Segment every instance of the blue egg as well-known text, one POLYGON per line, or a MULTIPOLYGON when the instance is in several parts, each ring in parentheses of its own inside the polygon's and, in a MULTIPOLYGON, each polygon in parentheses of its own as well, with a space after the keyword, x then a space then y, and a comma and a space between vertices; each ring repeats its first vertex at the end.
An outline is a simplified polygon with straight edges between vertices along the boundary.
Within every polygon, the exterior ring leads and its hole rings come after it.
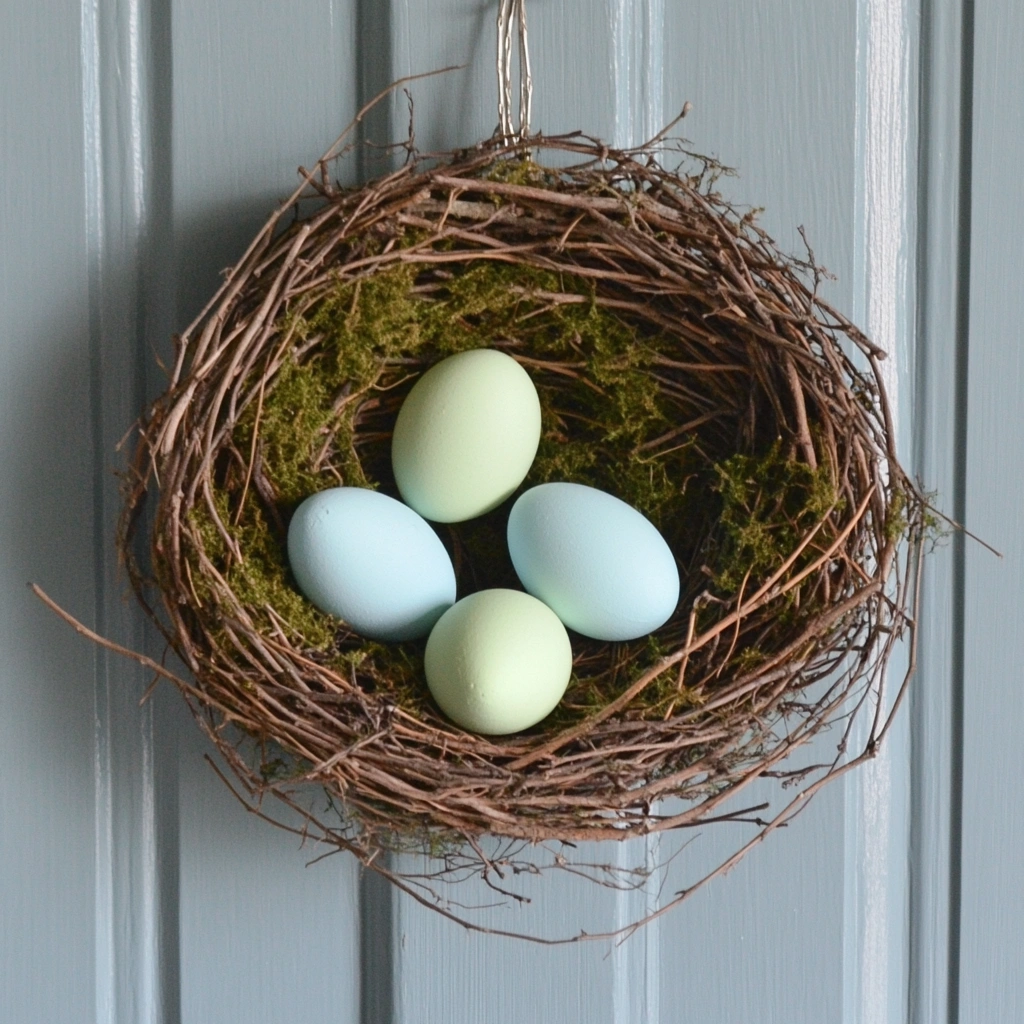
POLYGON ((605 492, 576 483, 558 482, 538 485, 523 493, 511 509, 507 532, 509 552, 515 569, 527 592, 546 603, 567 627, 589 637, 612 642, 642 637, 664 624, 672 616, 679 599, 680 581, 677 567, 669 546, 654 525, 630 505, 605 492))
POLYGON ((321 610, 345 621, 352 629, 370 639, 400 641, 426 636, 439 618, 455 602, 456 582, 452 563, 440 539, 427 522, 405 504, 378 492, 363 488, 343 487, 324 490, 306 499, 295 512, 289 526, 287 546, 291 570, 303 594, 321 610))

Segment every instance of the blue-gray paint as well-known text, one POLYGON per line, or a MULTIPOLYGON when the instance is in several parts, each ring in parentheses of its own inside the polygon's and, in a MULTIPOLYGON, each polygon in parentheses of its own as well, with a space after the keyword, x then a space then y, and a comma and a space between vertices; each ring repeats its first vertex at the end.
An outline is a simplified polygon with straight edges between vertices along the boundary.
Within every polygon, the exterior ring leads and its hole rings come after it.
MULTIPOLYGON (((132 647, 143 647, 147 636, 136 608, 125 601, 114 554, 113 527, 120 501, 114 470, 122 464, 115 448, 144 401, 148 339, 167 335, 172 327, 170 277, 170 29, 167 9, 144 0, 125 0, 119 4, 81 4, 82 110, 89 308, 93 461, 93 549, 96 595, 96 629, 132 647)), ((164 1022, 178 1019, 177 782, 168 693, 139 709, 138 702, 149 681, 139 667, 97 652, 95 694, 96 1017, 103 1022, 164 1022)))
POLYGON ((0 1020, 91 1021, 95 1008, 93 720, 94 655, 49 616, 27 591, 26 583, 33 578, 88 617, 95 615, 95 566, 92 543, 92 447, 90 433, 89 286, 86 262, 79 19, 77 7, 55 0, 4 8, 0 21, 0 453, 0 883, 0 1020))
POLYGON ((336 855, 310 868, 306 864, 326 852, 247 813, 203 759, 210 745, 182 715, 180 748, 181 919, 181 1021, 185 1024, 244 1021, 256 1024, 326 1021, 356 1024, 360 1017, 358 873, 352 860, 336 855))
MULTIPOLYGON (((762 223, 789 251, 801 251, 798 225, 804 225, 818 257, 838 278, 829 284, 831 300, 851 313, 855 302, 857 207, 857 4, 802 2, 755 4, 735 2, 669 5, 665 111, 676 111, 686 99, 694 105, 682 128, 697 150, 711 153, 739 170, 739 177, 722 183, 736 201, 765 206, 762 223)), ((662 922, 662 1008, 684 1006, 680 1020, 734 1024, 748 1020, 846 1022, 844 998, 846 943, 857 923, 845 921, 849 866, 844 862, 851 812, 839 783, 824 790, 788 828, 776 833, 725 878, 718 880, 662 922), (792 944, 800 934, 815 936, 796 956, 792 944), (729 968, 722 970, 722 952, 728 950, 729 968)), ((737 830, 731 827, 708 831, 687 855, 709 865, 737 845, 737 830)), ((777 788, 765 784, 751 798, 779 800, 777 788)), ((820 753, 833 741, 826 734, 820 753)))
MULTIPOLYGON (((273 206, 295 189, 297 167, 315 162, 355 112, 358 90, 356 6, 347 0, 294 0, 255 7, 244 0, 179 0, 173 6, 172 137, 175 321, 180 328, 195 316, 218 282, 220 271, 238 258, 273 206)), ((353 861, 338 855, 310 868, 305 865, 323 852, 248 815, 202 759, 210 747, 184 712, 178 716, 180 870, 181 1024, 242 1021, 259 1024, 321 1020, 353 1024, 360 1019, 360 918, 358 872, 353 861)))
POLYGON ((1024 12, 1018 3, 977 4, 975 15, 970 230, 969 346, 967 356, 964 514, 970 528, 1005 553, 1001 562, 969 540, 965 546, 963 653, 963 769, 960 896, 959 1023, 966 1024, 1024 1019, 1024 981, 1021 970, 1024 905, 1024 778, 1020 770, 1020 722, 1024 717, 1021 654, 1024 631, 1024 547, 1020 523, 1024 496, 1021 454, 1024 447, 1024 366, 1020 336, 1020 270, 1024 260, 1024 203, 1019 174, 1024 85, 1019 56, 1024 46, 1024 12))
MULTIPOLYGON (((111 560, 117 442, 160 377, 150 356, 195 313, 273 204, 292 189, 296 165, 316 159, 361 101, 395 76, 465 62, 467 69, 414 85, 417 144, 440 149, 488 134, 494 127, 493 4, 470 0, 303 0, 252 7, 238 0, 48 0, 6 7, 0 17, 0 522, 0 910, 0 1020, 116 1023, 226 1020, 453 1021, 735 1022, 977 1024, 1024 1017, 1020 960, 1023 823, 1016 763, 1022 554, 1017 523, 1024 494, 1012 469, 1024 438, 1014 279, 1023 214, 1015 167, 1024 89, 1019 63, 1024 17, 1011 0, 975 9, 971 0, 720 1, 530 0, 529 14, 536 92, 534 127, 551 132, 581 127, 622 143, 636 142, 691 100, 686 135, 742 172, 723 184, 736 199, 767 206, 763 221, 786 248, 798 250, 800 223, 836 277, 828 296, 892 344, 905 455, 947 508, 1007 554, 1003 562, 959 538, 928 563, 919 680, 883 763, 818 796, 805 813, 683 907, 618 949, 600 944, 550 950, 465 933, 360 874, 341 856, 307 869, 316 852, 247 815, 204 763, 207 747, 175 695, 163 689, 140 711, 145 674, 99 655, 44 612, 23 588, 33 578, 85 620, 130 643, 148 642, 111 560)), ((531 908, 489 910, 493 924, 563 932, 572 924, 604 931, 657 901, 655 890, 619 896, 562 880, 536 886, 531 908)), ((694 839, 675 867, 690 878, 737 843, 742 827, 589 852, 637 864, 694 839)), ((365 127, 366 137, 405 127, 408 112, 400 96, 365 127)))
MULTIPOLYGON (((914 318, 915 196, 911 162, 915 156, 914 85, 916 6, 903 0, 861 0, 857 3, 854 262, 852 315, 887 354, 882 368, 900 455, 906 462, 912 450, 910 409, 913 401, 914 318)), ((845 779, 845 857, 843 1022, 899 1020, 906 1012, 908 988, 908 883, 909 803, 911 768, 908 721, 905 715, 897 720, 877 758, 845 779)), ((907 669, 909 653, 904 646, 896 651, 888 667, 883 702, 889 709, 907 669)), ((862 750, 870 727, 865 715, 850 730, 854 750, 862 750)))
MULTIPOLYGON (((939 505, 950 515, 963 516, 967 327, 971 114, 971 43, 968 5, 926 0, 921 9, 918 176, 917 334, 920 357, 916 361, 913 467, 918 476, 937 492, 939 505)), ((908 1019, 912 1024, 955 1024, 958 1015, 959 947, 960 727, 963 692, 963 537, 937 547, 926 563, 919 645, 919 673, 910 700, 912 763, 910 862, 910 983, 908 1019)))

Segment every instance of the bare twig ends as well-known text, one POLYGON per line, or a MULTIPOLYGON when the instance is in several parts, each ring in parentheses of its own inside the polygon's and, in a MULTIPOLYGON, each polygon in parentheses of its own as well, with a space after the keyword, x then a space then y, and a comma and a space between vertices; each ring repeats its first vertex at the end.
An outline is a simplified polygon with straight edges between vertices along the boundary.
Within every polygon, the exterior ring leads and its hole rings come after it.
MULTIPOLYGON (((143 419, 120 534, 121 552, 137 595, 196 680, 192 683, 88 630, 36 589, 38 596, 88 639, 136 661, 178 686, 239 782, 248 810, 272 820, 261 799, 271 794, 304 817, 295 835, 350 852, 417 900, 467 928, 486 932, 443 895, 445 879, 473 877, 512 893, 516 871, 580 870, 561 851, 542 867, 524 853, 533 844, 611 840, 735 819, 722 805, 766 775, 801 786, 781 809, 749 823, 756 831, 726 861, 668 901, 657 913, 666 913, 796 816, 822 786, 876 755, 908 683, 883 708, 885 666, 899 635, 914 637, 925 502, 897 461, 876 346, 817 295, 815 261, 788 259, 752 219, 713 191, 718 165, 706 160, 691 173, 665 171, 658 155, 686 150, 669 138, 674 122, 637 151, 619 150, 581 134, 486 141, 459 153, 431 157, 411 150, 406 165, 356 191, 328 187, 324 169, 372 106, 411 79, 402 79, 365 106, 258 236, 198 319, 182 335, 169 389, 143 419), (551 287, 523 284, 523 306, 589 303, 665 341, 657 361, 645 367, 672 422, 635 455, 651 460, 688 436, 718 458, 778 440, 811 475, 827 473, 833 494, 770 571, 745 575, 739 592, 693 603, 713 582, 697 574, 679 611, 658 635, 663 651, 653 663, 637 650, 588 649, 587 671, 617 684, 617 696, 566 728, 498 739, 464 734, 428 705, 402 706, 365 662, 330 660, 275 610, 243 601, 229 568, 243 553, 219 495, 227 465, 238 471, 240 492, 272 504, 274 490, 258 464, 261 411, 286 363, 310 358, 322 341, 290 335, 287 324, 317 308, 342 285, 410 266, 426 290, 484 259, 553 276, 551 287), (880 706, 864 750, 849 752, 844 729, 834 759, 813 776, 785 764, 789 754, 856 709, 880 706), (436 852, 438 869, 427 877, 399 872, 379 852, 412 846, 436 852), (148 570, 136 563, 130 546, 146 496, 155 504, 148 570), (268 753, 251 758, 227 724, 277 746, 290 768, 285 779, 268 753), (316 815, 294 793, 309 778, 324 786, 331 812, 316 815), (907 561, 899 562, 891 511, 901 506, 907 561), (253 435, 240 445, 233 433, 247 411, 257 410, 253 435), (654 802, 671 795, 686 801, 676 814, 659 815, 654 802), (846 353, 845 344, 862 352, 872 369, 861 373, 846 353), (285 216, 306 198, 319 201, 286 227, 285 216), (482 844, 486 834, 512 845, 499 857, 482 844), (539 165, 557 150, 557 172, 539 165)), ((355 444, 385 434, 388 404, 425 366, 412 358, 374 381, 373 394, 347 391, 338 399, 354 418, 355 444)), ((587 376, 585 347, 570 358, 516 350, 507 348, 553 387, 587 376)), ((570 942, 629 935, 642 921, 618 932, 564 937, 570 942)), ((610 877, 604 865, 587 870, 604 885, 610 877)), ((324 466, 332 435, 316 444, 324 466)))

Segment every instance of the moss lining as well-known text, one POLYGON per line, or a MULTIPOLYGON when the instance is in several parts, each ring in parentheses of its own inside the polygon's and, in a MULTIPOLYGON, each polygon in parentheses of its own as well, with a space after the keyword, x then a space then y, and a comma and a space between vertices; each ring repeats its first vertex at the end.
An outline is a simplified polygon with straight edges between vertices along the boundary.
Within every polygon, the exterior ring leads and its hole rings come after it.
MULTIPOLYGON (((558 371, 525 365, 537 386, 543 411, 542 443, 523 488, 554 479, 581 482, 612 492, 639 510, 663 531, 684 573, 684 601, 711 583, 724 599, 738 590, 748 572, 755 581, 770 572, 835 501, 834 487, 825 468, 816 472, 786 456, 779 442, 759 454, 735 455, 716 463, 705 454, 695 433, 666 447, 648 445, 678 423, 649 369, 660 352, 671 355, 672 339, 652 334, 587 300, 588 284, 527 267, 478 259, 457 268, 423 270, 404 263, 360 281, 339 283, 303 314, 288 313, 278 326, 309 354, 286 362, 260 401, 250 402, 234 429, 234 451, 247 455, 228 461, 218 475, 217 508, 223 522, 230 523, 244 558, 234 561, 201 506, 190 513, 206 542, 206 551, 257 621, 293 632, 312 656, 348 672, 354 664, 366 686, 389 688, 397 702, 414 713, 429 701, 422 670, 423 642, 387 645, 360 639, 300 596, 290 576, 284 552, 286 524, 296 505, 314 491, 340 485, 375 487, 398 497, 390 467, 390 433, 397 410, 418 374, 435 361, 465 349, 490 346, 559 362, 558 371), (582 303, 554 303, 545 296, 568 291, 584 296, 582 303), (258 454, 250 486, 244 470, 250 451, 258 454), (711 559, 711 568, 692 580, 686 573, 711 559)), ((438 530, 455 561, 461 595, 490 586, 519 586, 506 552, 505 522, 516 493, 503 507, 477 520, 438 530)), ((578 664, 565 699, 553 718, 566 725, 611 699, 669 646, 657 635, 621 647, 621 669, 590 677, 587 657, 608 646, 574 637, 578 664)), ((648 711, 703 699, 682 693, 667 676, 643 695, 648 711)), ((761 651, 740 649, 737 656, 755 665, 761 651)))
POLYGON ((832 510, 843 508, 826 465, 813 470, 806 464, 784 456, 782 441, 778 440, 761 456, 737 454, 715 465, 717 477, 716 489, 722 496, 720 548, 713 579, 720 592, 734 594, 744 583, 757 586, 776 569, 809 531, 832 510))

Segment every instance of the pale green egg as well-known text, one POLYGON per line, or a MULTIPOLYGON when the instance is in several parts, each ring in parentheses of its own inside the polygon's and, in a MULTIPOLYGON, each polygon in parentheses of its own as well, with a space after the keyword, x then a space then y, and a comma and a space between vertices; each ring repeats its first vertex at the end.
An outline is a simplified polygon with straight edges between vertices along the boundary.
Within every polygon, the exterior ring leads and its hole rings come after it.
POLYGON ((541 601, 523 592, 505 589, 491 589, 469 595, 450 607, 436 623, 428 640, 425 655, 425 671, 430 691, 444 713, 464 729, 488 735, 503 735, 523 730, 544 719, 555 707, 565 692, 572 670, 572 651, 568 634, 557 616, 541 601))
POLYGON ((537 391, 527 372, 511 357, 494 349, 476 349, 450 356, 430 368, 415 384, 399 411, 392 440, 392 463, 397 485, 404 501, 426 519, 444 523, 462 522, 494 509, 515 491, 530 469, 537 452, 541 430, 541 410, 537 391))

